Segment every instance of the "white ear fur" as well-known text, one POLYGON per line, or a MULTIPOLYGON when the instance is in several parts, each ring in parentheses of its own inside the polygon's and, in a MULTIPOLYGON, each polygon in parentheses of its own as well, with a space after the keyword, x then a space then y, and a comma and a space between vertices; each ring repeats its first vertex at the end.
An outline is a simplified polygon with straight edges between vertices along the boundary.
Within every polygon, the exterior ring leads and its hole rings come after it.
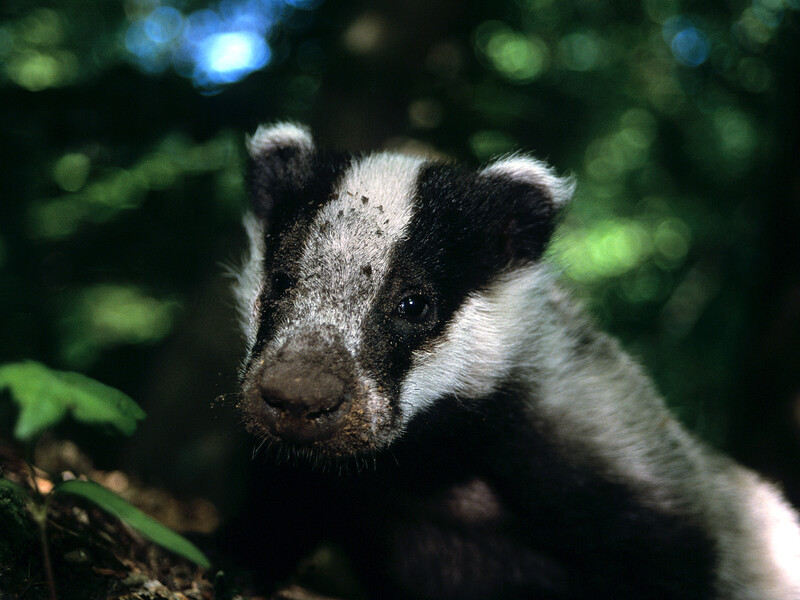
POLYGON ((246 145, 251 158, 256 158, 281 147, 294 147, 308 151, 314 150, 314 143, 310 131, 305 127, 292 123, 285 122, 259 126, 254 134, 246 139, 246 145))
POLYGON ((497 175, 504 176, 516 181, 524 182, 542 188, 549 196, 555 208, 561 208, 567 204, 573 195, 576 185, 574 178, 570 177, 560 177, 556 174, 554 169, 543 162, 524 155, 515 154, 498 160, 482 170, 481 174, 490 176, 497 175))

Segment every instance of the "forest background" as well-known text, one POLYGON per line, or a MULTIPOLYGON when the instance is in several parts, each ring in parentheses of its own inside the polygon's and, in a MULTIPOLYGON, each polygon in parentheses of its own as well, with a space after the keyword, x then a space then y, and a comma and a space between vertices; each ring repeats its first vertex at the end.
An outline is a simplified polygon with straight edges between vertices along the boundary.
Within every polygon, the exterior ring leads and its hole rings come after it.
POLYGON ((114 441, 70 425, 99 468, 122 467, 151 483, 210 498, 225 512, 235 507, 250 445, 232 414, 213 400, 233 391, 241 348, 226 265, 238 265, 244 248, 240 222, 245 206, 243 141, 259 123, 290 119, 309 124, 320 141, 354 151, 385 148, 445 155, 476 165, 513 150, 531 152, 578 179, 577 193, 549 255, 566 280, 597 318, 646 366, 681 419, 709 441, 784 483, 793 502, 800 503, 800 8, 799 0, 684 2, 677 0, 511 0, 504 2, 444 0, 222 0, 215 2, 184 0, 4 0, 0 9, 0 363, 33 358, 60 369, 80 371, 130 394, 150 414, 132 440, 114 441))

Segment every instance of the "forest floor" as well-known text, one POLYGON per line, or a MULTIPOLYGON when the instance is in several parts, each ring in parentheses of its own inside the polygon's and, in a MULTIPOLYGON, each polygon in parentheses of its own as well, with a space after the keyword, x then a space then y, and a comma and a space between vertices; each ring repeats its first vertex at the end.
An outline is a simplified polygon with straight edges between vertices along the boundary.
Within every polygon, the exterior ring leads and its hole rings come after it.
MULTIPOLYGON (((264 596, 252 595, 248 574, 204 569, 155 545, 121 522, 88 502, 76 497, 56 496, 49 497, 47 537, 58 600, 266 600, 264 596)), ((37 452, 35 473, 36 485, 43 494, 54 485, 47 473, 54 474, 58 480, 84 476, 107 487, 146 513, 205 548, 219 524, 219 517, 214 505, 204 499, 180 498, 163 490, 144 486, 121 471, 100 471, 70 442, 42 441, 37 452)), ((0 490, 0 600, 49 600, 50 596, 38 530, 28 511, 8 495, 0 490)), ((34 492, 34 480, 18 446, 0 440, 0 475, 34 492)), ((272 596, 273 600, 326 600, 320 596, 299 585, 289 585, 272 596)))
MULTIPOLYGON (((222 598, 211 579, 215 576, 186 560, 166 552, 96 506, 79 498, 54 495, 48 498, 47 538, 58 600, 154 599, 169 600, 215 600, 222 598)), ((47 473, 55 474, 59 480, 84 476, 105 486, 175 531, 190 537, 207 536, 215 530, 220 520, 212 503, 198 499, 179 499, 164 491, 143 486, 120 471, 97 471, 71 442, 42 441, 37 449, 35 474, 37 487, 44 494, 54 485, 47 473)), ((0 502, 0 600, 46 600, 50 598, 38 530, 28 512, 6 495, 0 502)), ((34 482, 18 446, 0 441, 0 474, 34 493, 34 482)))

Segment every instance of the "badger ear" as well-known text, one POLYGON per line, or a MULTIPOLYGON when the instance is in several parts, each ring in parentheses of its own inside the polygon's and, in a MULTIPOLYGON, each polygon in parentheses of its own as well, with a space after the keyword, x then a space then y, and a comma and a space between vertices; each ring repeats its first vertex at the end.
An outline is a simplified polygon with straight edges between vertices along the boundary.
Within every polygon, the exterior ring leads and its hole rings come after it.
POLYGON ((262 125, 246 141, 249 156, 248 173, 248 190, 253 211, 261 219, 269 219, 277 204, 298 196, 312 174, 311 162, 315 153, 315 146, 310 132, 304 127, 290 123, 279 123, 268 126, 262 125))
POLYGON ((496 232, 505 249, 504 254, 511 259, 538 259, 544 251, 556 226, 558 214, 571 198, 575 187, 575 181, 572 177, 560 178, 552 168, 540 161, 524 155, 512 155, 498 160, 481 170, 479 174, 502 199, 500 230, 496 232))
POLYGON ((556 174, 554 169, 545 163, 525 155, 510 155, 494 162, 483 169, 480 173, 485 176, 502 178, 519 184, 532 186, 548 201, 554 211, 561 210, 570 200, 576 187, 576 183, 573 177, 560 177, 556 174))

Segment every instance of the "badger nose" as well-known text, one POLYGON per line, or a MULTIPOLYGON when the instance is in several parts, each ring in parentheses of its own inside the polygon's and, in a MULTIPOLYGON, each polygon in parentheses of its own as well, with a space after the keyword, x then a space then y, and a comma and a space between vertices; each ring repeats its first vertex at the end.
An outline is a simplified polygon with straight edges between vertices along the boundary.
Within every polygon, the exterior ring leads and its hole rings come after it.
POLYGON ((339 377, 316 366, 301 362, 282 362, 276 364, 265 372, 260 385, 261 395, 265 405, 264 417, 268 426, 279 437, 287 441, 308 442, 323 440, 335 433, 349 409, 349 395, 345 382, 339 377))

